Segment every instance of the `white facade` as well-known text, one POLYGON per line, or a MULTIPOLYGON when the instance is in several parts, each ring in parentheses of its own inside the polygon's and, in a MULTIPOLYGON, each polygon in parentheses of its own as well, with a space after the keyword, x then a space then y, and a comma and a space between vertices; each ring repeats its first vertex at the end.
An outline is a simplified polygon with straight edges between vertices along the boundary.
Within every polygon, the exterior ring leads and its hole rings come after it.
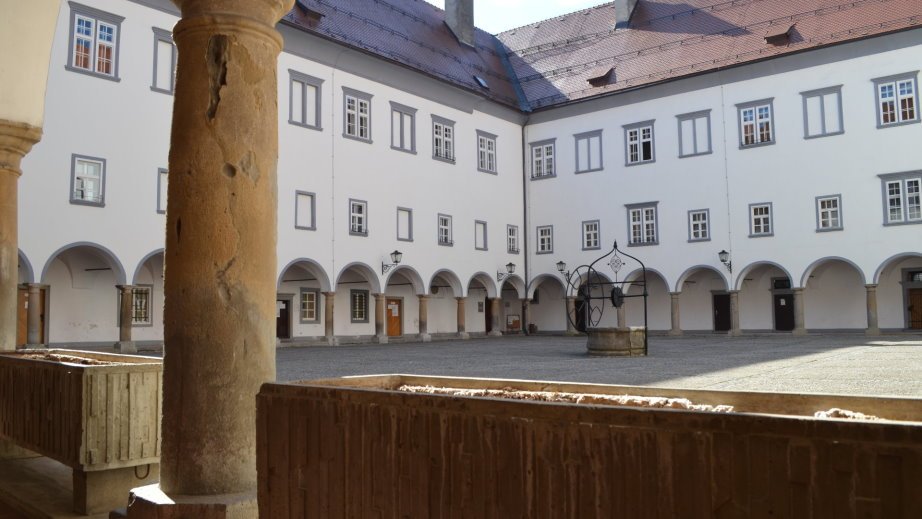
MULTIPOLYGON (((486 332, 491 298, 503 298, 496 329, 505 329, 507 316, 522 316, 521 299, 540 293, 529 320, 540 331, 566 331, 565 292, 554 264, 561 259, 574 266, 594 260, 614 242, 643 259, 650 270, 648 312, 651 329, 671 328, 670 292, 679 293, 680 328, 691 331, 714 330, 713 294, 739 290, 739 325, 744 330, 774 330, 772 282, 787 277, 790 289, 802 289, 806 329, 866 329, 865 285, 876 285, 881 329, 908 328, 907 292, 918 287, 905 277, 922 268, 922 225, 884 225, 884 175, 922 171, 922 123, 879 128, 874 79, 895 76, 912 78, 918 105, 918 64, 922 60, 921 31, 915 30, 789 56, 525 115, 427 76, 282 25, 285 47, 278 64, 279 106, 278 253, 280 309, 288 304, 287 335, 295 339, 325 335, 325 293, 335 292, 335 336, 374 336, 376 293, 401 303, 400 334, 420 334, 418 295, 428 295, 428 334, 456 334, 457 298, 464 297, 466 332, 486 332), (805 91, 840 92, 842 134, 805 139, 805 91), (740 113, 756 100, 771 108, 772 143, 741 148, 740 113), (636 203, 655 208, 655 244, 628 248, 628 212, 636 203), (686 132, 701 153, 680 158, 680 116, 694 112, 710 129, 686 132), (841 230, 818 231, 817 197, 837 196, 841 230), (532 143, 553 144, 554 176, 533 180, 532 143), (771 236, 751 237, 751 204, 771 204, 771 236), (638 164, 630 165, 629 132, 652 126, 652 150, 637 149, 638 164), (495 140, 495 173, 482 171, 478 153, 481 135, 495 140), (690 240, 689 211, 707 210, 707 240, 690 240), (599 249, 584 250, 582 223, 598 220, 599 249), (537 227, 553 226, 552 253, 538 253, 537 227), (601 158, 577 157, 577 142, 601 144, 601 158), (451 216, 450 243, 440 243, 439 215, 451 216), (352 201, 363 203, 364 229, 353 230, 352 201), (507 225, 518 228, 518 251, 508 251, 507 225), (381 272, 394 249, 404 254, 400 266, 381 272), (363 293, 368 308, 354 314, 352 291, 363 293), (506 283, 495 281, 510 261, 518 268, 506 283), (719 250, 731 252, 732 274, 716 259, 719 250), (451 130, 451 152, 432 133, 437 123, 441 139, 451 130), (301 314, 303 292, 313 306, 301 314), (402 124, 416 132, 394 130, 402 124)), ((132 328, 134 341, 162 340, 164 201, 172 103, 169 31, 178 19, 171 3, 155 1, 90 0, 61 6, 52 52, 44 137, 23 162, 20 195, 21 282, 46 284, 45 343, 108 342, 118 340, 118 284, 151 288, 147 321, 132 328), (73 70, 72 26, 78 14, 116 26, 117 57, 111 77, 73 70), (75 171, 82 163, 101 172, 90 203, 75 199, 75 171)), ((639 324, 643 314, 639 299, 630 299, 626 311, 628 324, 639 324)), ((617 325, 613 309, 607 310, 602 324, 617 325)), ((618 280, 633 279, 625 269, 618 280)))

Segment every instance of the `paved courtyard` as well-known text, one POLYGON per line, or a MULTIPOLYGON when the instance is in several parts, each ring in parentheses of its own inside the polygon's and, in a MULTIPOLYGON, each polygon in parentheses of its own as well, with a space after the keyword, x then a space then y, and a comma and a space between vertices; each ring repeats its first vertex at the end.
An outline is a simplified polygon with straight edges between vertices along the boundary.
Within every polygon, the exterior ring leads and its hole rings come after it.
POLYGON ((818 335, 802 337, 780 335, 734 338, 723 336, 651 337, 648 358, 610 358, 588 357, 585 352, 585 338, 539 336, 435 342, 423 344, 359 345, 350 346, 289 348, 278 350, 278 379, 282 381, 357 375, 397 373, 565 381, 710 389, 881 395, 922 396, 922 334, 872 338, 856 335, 818 335))

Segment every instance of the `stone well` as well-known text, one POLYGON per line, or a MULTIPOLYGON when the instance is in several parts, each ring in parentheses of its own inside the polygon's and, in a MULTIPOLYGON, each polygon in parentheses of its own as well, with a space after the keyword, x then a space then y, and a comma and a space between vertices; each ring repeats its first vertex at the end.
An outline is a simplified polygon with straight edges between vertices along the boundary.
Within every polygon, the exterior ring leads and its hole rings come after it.
POLYGON ((644 327, 626 327, 624 328, 592 328, 587 331, 587 350, 590 355, 597 356, 647 356, 644 344, 644 327))

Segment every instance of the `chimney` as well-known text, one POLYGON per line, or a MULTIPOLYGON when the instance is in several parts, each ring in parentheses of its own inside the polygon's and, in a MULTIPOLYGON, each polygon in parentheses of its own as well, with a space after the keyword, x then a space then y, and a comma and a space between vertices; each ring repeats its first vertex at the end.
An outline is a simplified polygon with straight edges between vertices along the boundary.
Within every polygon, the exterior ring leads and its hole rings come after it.
POLYGON ((449 27, 460 42, 472 47, 474 46, 473 0, 445 0, 445 22, 449 27))
POLYGON ((620 29, 627 28, 634 10, 639 0, 615 0, 616 29, 620 29))

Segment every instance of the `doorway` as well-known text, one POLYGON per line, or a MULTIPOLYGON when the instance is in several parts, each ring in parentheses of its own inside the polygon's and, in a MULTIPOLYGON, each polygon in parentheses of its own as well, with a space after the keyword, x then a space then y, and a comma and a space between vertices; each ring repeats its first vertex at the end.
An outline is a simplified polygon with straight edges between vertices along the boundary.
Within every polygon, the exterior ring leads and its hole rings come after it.
POLYGON ((772 278, 771 282, 773 301, 773 318, 775 331, 792 331, 795 325, 794 310, 794 297, 791 288, 791 281, 786 277, 772 278))
POLYGON ((291 339, 290 300, 281 300, 281 299, 276 302, 277 308, 277 329, 276 336, 280 339, 291 339))
POLYGON ((907 309, 908 313, 908 328, 918 330, 922 329, 922 288, 913 288, 908 290, 908 305, 907 309))
POLYGON ((714 324, 714 331, 723 332, 728 332, 731 328, 731 312, 730 295, 727 293, 714 293, 713 298, 714 324))
POLYGON ((403 335, 402 324, 402 299, 396 298, 387 298, 385 307, 386 311, 387 335, 390 337, 398 337, 403 335))
POLYGON ((493 330, 492 307, 492 302, 489 297, 485 297, 484 301, 479 307, 480 311, 484 312, 485 316, 485 331, 489 332, 493 330))

